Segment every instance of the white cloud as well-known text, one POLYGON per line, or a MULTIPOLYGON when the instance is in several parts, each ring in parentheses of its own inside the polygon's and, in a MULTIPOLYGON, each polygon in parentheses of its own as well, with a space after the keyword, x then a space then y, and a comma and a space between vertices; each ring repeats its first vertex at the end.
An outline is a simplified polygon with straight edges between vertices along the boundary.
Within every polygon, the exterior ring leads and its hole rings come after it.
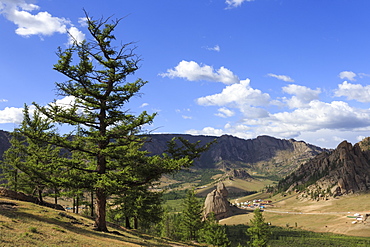
POLYGON ((250 79, 242 80, 239 83, 227 86, 223 89, 221 93, 207 96, 196 99, 199 105, 210 106, 227 106, 237 108, 245 115, 249 115, 249 117, 262 117, 266 116, 267 112, 263 109, 254 107, 257 106, 264 106, 268 105, 270 100, 270 96, 266 93, 262 93, 260 90, 251 88, 250 85, 250 79))
POLYGON ((85 40, 85 34, 75 27, 74 26, 68 29, 69 37, 68 43, 70 44, 79 43, 80 43, 85 40))
POLYGON ((340 71, 339 77, 342 79, 347 79, 351 81, 355 81, 356 73, 355 73, 351 71, 342 71, 341 73, 340 71))
POLYGON ((186 134, 197 135, 205 135, 216 136, 220 136, 226 133, 221 129, 216 129, 212 127, 206 127, 201 130, 196 130, 194 129, 186 131, 186 134))
POLYGON ((218 108, 218 113, 214 115, 224 118, 231 117, 235 115, 235 112, 232 111, 224 107, 219 109, 218 108))
POLYGON ((321 91, 318 87, 316 90, 311 89, 307 87, 293 84, 290 84, 290 85, 283 87, 283 92, 293 95, 290 99, 285 99, 285 100, 290 108, 295 108, 306 107, 308 103, 309 103, 313 100, 317 100, 319 97, 319 93, 320 95, 321 91))
POLYGON ((357 135, 356 140, 359 142, 365 139, 367 136, 358 136, 357 135))
POLYGON ((370 109, 360 109, 349 106, 346 102, 338 101, 334 101, 330 103, 327 103, 316 100, 310 102, 308 108, 297 109, 292 112, 281 112, 273 114, 268 118, 255 120, 250 122, 246 121, 245 124, 249 125, 251 124, 259 126, 255 128, 257 133, 268 133, 273 136, 291 137, 298 136, 303 132, 312 132, 324 129, 351 131, 355 131, 370 126, 370 109))
POLYGON ((78 21, 79 24, 83 27, 87 27, 88 25, 87 21, 87 17, 80 17, 78 21))
POLYGON ((348 100, 355 100, 361 102, 366 103, 370 102, 370 85, 364 86, 363 86, 359 84, 353 84, 349 83, 346 81, 342 82, 344 83, 338 85, 338 89, 336 90, 335 91, 335 96, 340 97, 342 96, 347 97, 348 100))
POLYGON ((39 6, 33 4, 28 0, 0 0, 0 13, 5 16, 8 20, 12 22, 18 26, 15 32, 19 35, 26 37, 33 35, 48 36, 58 33, 65 34, 69 32, 75 37, 77 41, 81 41, 81 37, 84 36, 77 28, 73 27, 72 23, 68 20, 64 18, 53 17, 50 13, 46 12, 39 12, 33 15, 31 12, 39 9, 39 6))
POLYGON ((8 100, 6 99, 0 99, 0 103, 3 102, 8 102, 8 100))
POLYGON ((333 147, 343 140, 353 135, 354 132, 366 134, 370 131, 370 109, 361 109, 353 107, 342 101, 334 101, 330 103, 322 102, 318 100, 312 100, 307 107, 297 109, 291 112, 286 111, 274 113, 269 113, 268 117, 245 118, 242 123, 227 123, 223 129, 214 129, 211 125, 200 130, 192 130, 188 133, 197 134, 217 135, 226 134, 230 134, 242 138, 254 138, 259 135, 267 135, 279 138, 293 138, 300 137, 307 142, 312 141, 321 143, 325 146, 331 145, 333 147))
POLYGON ((141 108, 145 107, 149 105, 148 103, 144 103, 139 107, 141 108))
POLYGON ((184 78, 190 81, 198 81, 203 80, 215 82, 221 82, 225 84, 231 84, 239 82, 239 78, 235 75, 229 70, 224 67, 220 67, 216 72, 213 67, 206 65, 200 65, 193 61, 186 61, 182 60, 174 69, 168 69, 166 73, 158 74, 163 77, 176 78, 174 77, 184 78))
POLYGON ((224 2, 228 5, 227 9, 229 9, 234 8, 239 6, 244 2, 251 2, 255 0, 226 0, 226 2, 224 2))
POLYGON ((278 75, 270 73, 268 74, 267 75, 267 76, 276 78, 283 81, 288 82, 294 82, 294 81, 291 77, 284 75, 278 75))
POLYGON ((22 122, 23 118, 23 108, 10 107, 6 107, 4 110, 0 110, 0 122, 1 124, 8 123, 13 123, 18 124, 22 122))
POLYGON ((362 73, 358 73, 358 76, 361 78, 366 77, 370 77, 370 74, 362 73))
POLYGON ((206 47, 207 50, 220 52, 220 46, 218 45, 213 46, 215 47, 206 47))
POLYGON ((192 119, 192 117, 190 116, 182 115, 182 118, 185 119, 192 119))

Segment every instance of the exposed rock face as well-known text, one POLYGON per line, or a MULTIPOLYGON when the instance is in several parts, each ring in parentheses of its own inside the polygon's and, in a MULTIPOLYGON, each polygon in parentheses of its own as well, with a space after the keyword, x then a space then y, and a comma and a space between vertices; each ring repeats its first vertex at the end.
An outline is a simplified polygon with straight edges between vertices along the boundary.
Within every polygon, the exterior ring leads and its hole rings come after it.
POLYGON ((228 200, 227 201, 228 192, 226 188, 222 182, 220 182, 217 186, 217 188, 207 195, 205 202, 204 211, 204 218, 206 218, 209 214, 213 212, 215 214, 215 218, 219 220, 230 216, 232 215, 232 211, 231 206, 228 200))
POLYGON ((228 135, 224 135, 220 137, 183 135, 167 134, 156 134, 148 136, 150 141, 144 145, 144 149, 153 154, 162 154, 167 148, 166 143, 174 137, 182 137, 192 142, 200 141, 201 145, 216 139, 218 141, 212 145, 209 150, 203 153, 200 157, 194 161, 194 167, 201 168, 221 169, 225 170, 230 169, 237 169, 243 167, 256 167, 259 162, 259 170, 273 174, 279 173, 283 175, 296 169, 303 161, 314 157, 318 154, 326 150, 316 146, 308 144, 302 141, 279 139, 268 136, 260 136, 254 139, 242 139, 228 135), (273 167, 274 171, 268 168, 265 167, 273 167))
POLYGON ((252 177, 246 170, 242 169, 230 169, 227 173, 227 175, 231 178, 239 178, 245 180, 250 180, 254 179, 252 177))
POLYGON ((326 153, 322 153, 302 166, 279 183, 280 189, 294 190, 298 189, 302 191, 306 190, 306 198, 309 194, 314 199, 326 198, 329 196, 335 196, 359 192, 368 190, 370 187, 370 150, 361 150, 361 143, 358 143, 353 146, 346 141, 342 141, 334 151, 326 153))

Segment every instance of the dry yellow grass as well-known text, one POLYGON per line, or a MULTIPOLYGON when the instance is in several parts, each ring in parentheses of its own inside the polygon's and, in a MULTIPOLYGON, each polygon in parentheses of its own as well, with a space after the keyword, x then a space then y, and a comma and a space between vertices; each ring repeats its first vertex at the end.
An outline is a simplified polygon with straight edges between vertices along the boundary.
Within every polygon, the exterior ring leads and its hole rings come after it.
MULTIPOLYGON (((318 201, 303 201, 296 199, 295 195, 285 197, 277 196, 271 198, 274 206, 268 207, 263 214, 267 222, 271 222, 274 225, 285 227, 296 227, 310 231, 321 232, 329 232, 354 236, 370 237, 370 221, 362 223, 352 224, 353 219, 347 217, 347 215, 352 215, 355 213, 366 214, 370 214, 370 194, 365 194, 344 196, 336 199, 318 201)), ((222 224, 232 225, 235 224, 248 224, 253 215, 252 211, 251 213, 231 217, 221 221, 222 224)), ((262 192, 259 197, 263 197, 262 192)))
POLYGON ((110 226, 109 231, 115 231, 116 233, 110 233, 98 232, 93 230, 93 220, 74 214, 56 210, 25 202, 12 200, 0 197, 0 246, 87 246, 91 247, 98 246, 177 246, 197 246, 195 245, 188 245, 176 243, 168 240, 141 234, 133 230, 129 231, 118 227, 110 226), (69 219, 67 216, 75 217, 69 219))

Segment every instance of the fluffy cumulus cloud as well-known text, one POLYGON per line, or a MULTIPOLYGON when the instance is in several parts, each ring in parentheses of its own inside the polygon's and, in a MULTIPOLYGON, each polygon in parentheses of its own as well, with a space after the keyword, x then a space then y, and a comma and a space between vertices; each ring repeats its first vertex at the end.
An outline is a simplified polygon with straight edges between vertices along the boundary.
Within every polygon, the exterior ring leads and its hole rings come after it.
POLYGON ((265 106, 269 104, 270 98, 269 94, 260 92, 260 90, 252 88, 250 85, 250 79, 245 79, 247 80, 242 80, 238 83, 231 85, 227 86, 223 89, 221 93, 216 94, 203 97, 197 99, 197 104, 205 106, 227 106, 237 108, 242 112, 247 115, 256 117, 257 116, 261 117, 266 114, 265 110, 254 107, 257 106, 265 106))
POLYGON ((286 75, 278 75, 270 73, 268 74, 267 75, 267 76, 276 78, 283 81, 288 82, 294 82, 294 80, 290 77, 286 75))
MULTIPOLYGON (((332 141, 338 145, 342 138, 333 139, 334 134, 341 135, 339 134, 359 131, 368 132, 370 129, 370 109, 360 109, 349 106, 346 102, 336 101, 329 103, 314 100, 309 103, 309 107, 297 109, 292 112, 286 111, 275 113, 263 118, 245 119, 243 123, 229 123, 222 129, 215 129, 209 126, 199 130, 191 130, 187 133, 193 134, 216 135, 228 134, 244 138, 253 138, 259 135, 268 135, 280 138, 295 138, 301 136, 309 137, 313 140, 320 141, 318 138, 326 133, 330 133, 332 141)), ((321 142, 325 142, 324 138, 321 142)), ((330 138, 329 135, 325 137, 330 138)))
POLYGON ((290 108, 297 108, 304 107, 308 106, 308 103, 319 98, 319 94, 321 93, 321 89, 317 88, 316 90, 311 89, 307 87, 293 84, 292 84, 282 88, 284 92, 294 96, 288 99, 284 98, 290 108))
POLYGON ((205 65, 200 65, 193 61, 186 61, 182 60, 176 67, 172 69, 168 69, 166 73, 161 73, 160 76, 165 77, 174 78, 178 77, 183 78, 190 81, 198 81, 203 80, 215 82, 221 82, 225 84, 231 84, 239 82, 239 78, 235 75, 231 71, 224 67, 219 68, 217 71, 211 66, 205 65))
MULTIPOLYGON (((337 100, 326 102, 319 100, 322 92, 320 88, 313 89, 306 86, 291 84, 282 87, 282 92, 290 96, 272 99, 269 94, 251 87, 250 79, 246 79, 226 85, 219 93, 204 96, 196 99, 196 103, 201 106, 217 106, 214 115, 229 120, 225 125, 220 118, 215 127, 210 119, 206 125, 198 129, 190 129, 187 134, 212 135, 218 136, 226 134, 237 136, 241 138, 254 138, 259 135, 268 135, 280 138, 301 138, 308 142, 327 147, 336 147, 342 140, 352 138, 363 138, 370 130, 370 109, 366 106, 362 107, 358 104, 354 107, 347 102, 337 100)), ((206 66, 200 66, 196 63, 183 61, 175 69, 167 71, 166 76, 171 78, 178 77, 183 77, 189 80, 203 80, 207 77, 210 81, 222 74, 214 71, 212 67, 206 66)), ((366 103, 370 103, 370 86, 349 83, 345 80, 334 92, 335 97, 344 97, 366 103)), ((356 75, 348 72, 341 74, 344 79, 354 79, 356 75)), ((269 75, 285 81, 293 81, 289 76, 269 75)), ((229 75, 234 75, 230 70, 229 75)))
POLYGON ((23 118, 23 108, 9 107, 4 108, 6 109, 0 110, 0 122, 1 124, 8 123, 13 123, 17 124, 21 123, 21 122, 23 118))
POLYGON ((0 13, 6 18, 10 21, 17 25, 15 32, 19 35, 27 37, 32 35, 49 36, 55 33, 68 34, 73 36, 73 38, 70 37, 69 42, 71 43, 75 41, 79 42, 84 39, 83 33, 79 31, 76 27, 74 27, 70 21, 64 18, 54 17, 50 13, 46 12, 38 12, 34 14, 31 12, 37 11, 40 7, 27 0, 0 0, 0 13))
POLYGON ((347 98, 349 100, 355 100, 361 102, 366 103, 370 102, 370 85, 364 86, 363 86, 359 84, 351 84, 346 81, 341 84, 338 85, 338 89, 336 90, 335 91, 335 96, 339 97, 343 96, 347 98))
POLYGON ((255 0, 226 0, 226 2, 225 2, 227 5, 227 9, 234 8, 239 6, 244 2, 251 2, 255 0))
POLYGON ((342 71, 341 73, 340 71, 339 77, 342 79, 346 79, 350 81, 355 81, 356 73, 355 73, 351 71, 342 71))

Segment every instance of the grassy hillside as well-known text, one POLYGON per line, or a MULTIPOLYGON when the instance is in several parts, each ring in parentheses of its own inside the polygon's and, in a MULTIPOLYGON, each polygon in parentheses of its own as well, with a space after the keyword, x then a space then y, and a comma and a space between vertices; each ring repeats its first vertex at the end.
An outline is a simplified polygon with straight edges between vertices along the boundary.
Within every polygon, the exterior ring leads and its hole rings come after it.
POLYGON ((93 220, 78 215, 56 210, 26 202, 11 200, 6 198, 0 197, 0 246, 90 246, 154 246, 198 246, 192 245, 176 243, 168 240, 141 234, 133 230, 128 230, 112 225, 108 228, 111 233, 98 232, 93 230, 93 220))
MULTIPOLYGON (((327 232, 355 236, 370 237, 370 218, 364 222, 359 222, 356 224, 352 224, 353 219, 346 217, 359 213, 363 215, 370 214, 370 194, 368 193, 338 197, 337 199, 316 201, 302 201, 297 199, 295 194, 288 195, 285 197, 278 195, 270 198, 268 194, 258 193, 253 195, 239 199, 239 202, 261 198, 260 199, 268 198, 273 201, 273 206, 267 207, 263 214, 267 222, 271 222, 272 226, 290 227, 288 228, 300 229, 317 232, 327 232)), ((220 223, 229 225, 240 224, 247 224, 253 216, 253 213, 234 216, 223 220, 220 223)))

